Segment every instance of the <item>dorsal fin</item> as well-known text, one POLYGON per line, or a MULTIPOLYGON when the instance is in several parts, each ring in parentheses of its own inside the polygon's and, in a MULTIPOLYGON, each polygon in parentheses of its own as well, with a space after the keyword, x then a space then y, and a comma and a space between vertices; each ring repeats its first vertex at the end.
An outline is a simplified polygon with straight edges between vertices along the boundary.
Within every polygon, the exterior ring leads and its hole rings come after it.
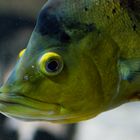
POLYGON ((119 69, 120 67, 119 71, 120 69, 121 78, 124 80, 128 80, 129 82, 136 81, 134 80, 139 79, 140 81, 140 58, 136 59, 125 60, 121 59, 119 63, 119 69))

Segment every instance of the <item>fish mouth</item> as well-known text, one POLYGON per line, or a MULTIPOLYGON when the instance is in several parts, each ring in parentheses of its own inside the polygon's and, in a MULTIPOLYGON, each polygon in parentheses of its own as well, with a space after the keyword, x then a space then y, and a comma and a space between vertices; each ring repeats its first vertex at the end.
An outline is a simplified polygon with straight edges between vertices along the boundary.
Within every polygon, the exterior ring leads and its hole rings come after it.
POLYGON ((58 116, 59 112, 60 113, 62 106, 59 104, 52 103, 52 104, 44 102, 39 100, 33 99, 29 97, 22 95, 16 95, 13 93, 0 93, 0 112, 1 112, 7 116, 9 116, 20 119, 27 120, 46 120, 51 121, 59 119, 58 116))
POLYGON ((13 92, 13 95, 8 93, 0 93, 0 112, 5 115, 9 117, 11 117, 26 121, 48 121, 58 123, 72 123, 80 121, 85 120, 88 118, 92 118, 93 116, 93 112, 84 113, 70 113, 66 108, 59 104, 55 103, 50 104, 39 100, 33 99, 29 97, 22 95, 15 95, 13 92))
POLYGON ((22 95, 12 95, 8 93, 0 93, 0 112, 5 115, 9 117, 18 118, 16 119, 27 121, 47 121, 57 123, 73 123, 89 119, 95 116, 94 112, 78 113, 72 113, 64 107, 62 105, 53 103, 53 104, 48 103, 44 102, 22 95))

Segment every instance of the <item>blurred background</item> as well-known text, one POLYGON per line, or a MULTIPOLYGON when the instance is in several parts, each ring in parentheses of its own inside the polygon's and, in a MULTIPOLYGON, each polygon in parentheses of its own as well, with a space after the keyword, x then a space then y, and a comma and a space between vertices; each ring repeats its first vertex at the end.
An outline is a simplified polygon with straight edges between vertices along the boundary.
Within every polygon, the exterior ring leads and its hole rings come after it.
MULTIPOLYGON (((138 102, 126 104, 120 107, 110 111, 103 113, 95 118, 90 120, 75 124, 66 125, 54 124, 46 122, 25 122, 10 118, 5 117, 4 115, 0 114, 0 140, 105 140, 103 139, 110 140, 140 140, 140 103, 138 102)), ((37 15, 40 9, 47 0, 25 0, 21 1, 17 0, 0 0, 0 84, 2 84, 4 80, 7 76, 17 61, 19 52, 24 48, 26 48, 29 39, 32 31, 35 25, 37 15)))

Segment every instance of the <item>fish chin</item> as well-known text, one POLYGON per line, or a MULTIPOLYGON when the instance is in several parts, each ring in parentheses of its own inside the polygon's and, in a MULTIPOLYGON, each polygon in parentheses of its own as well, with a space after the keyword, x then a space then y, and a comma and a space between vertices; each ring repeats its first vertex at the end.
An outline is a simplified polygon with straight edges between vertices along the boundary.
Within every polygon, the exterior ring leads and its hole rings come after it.
POLYGON ((61 116, 61 115, 57 117, 52 117, 42 116, 42 115, 37 117, 33 116, 23 116, 12 114, 6 113, 8 114, 2 113, 3 114, 9 117, 11 117, 19 120, 26 121, 46 121, 54 123, 58 123, 65 124, 75 123, 86 120, 94 118, 93 117, 93 115, 89 114, 91 115, 87 115, 87 113, 84 117, 81 113, 81 115, 77 115, 77 117, 75 113, 75 116, 74 114, 72 118, 71 114, 72 115, 71 113, 69 117, 69 115, 65 115, 61 116))

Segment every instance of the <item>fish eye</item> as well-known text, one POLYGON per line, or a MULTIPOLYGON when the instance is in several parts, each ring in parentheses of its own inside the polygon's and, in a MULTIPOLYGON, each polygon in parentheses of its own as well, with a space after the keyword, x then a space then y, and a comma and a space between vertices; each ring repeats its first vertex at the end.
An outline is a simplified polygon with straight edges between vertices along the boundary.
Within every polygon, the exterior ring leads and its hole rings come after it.
POLYGON ((22 49, 24 50, 21 50, 19 54, 19 58, 21 58, 25 52, 26 49, 22 49))
POLYGON ((39 61, 39 65, 40 71, 49 76, 52 76, 57 75, 62 71, 63 67, 63 62, 62 57, 58 54, 54 52, 50 52, 46 53, 42 56, 41 57, 39 61))

